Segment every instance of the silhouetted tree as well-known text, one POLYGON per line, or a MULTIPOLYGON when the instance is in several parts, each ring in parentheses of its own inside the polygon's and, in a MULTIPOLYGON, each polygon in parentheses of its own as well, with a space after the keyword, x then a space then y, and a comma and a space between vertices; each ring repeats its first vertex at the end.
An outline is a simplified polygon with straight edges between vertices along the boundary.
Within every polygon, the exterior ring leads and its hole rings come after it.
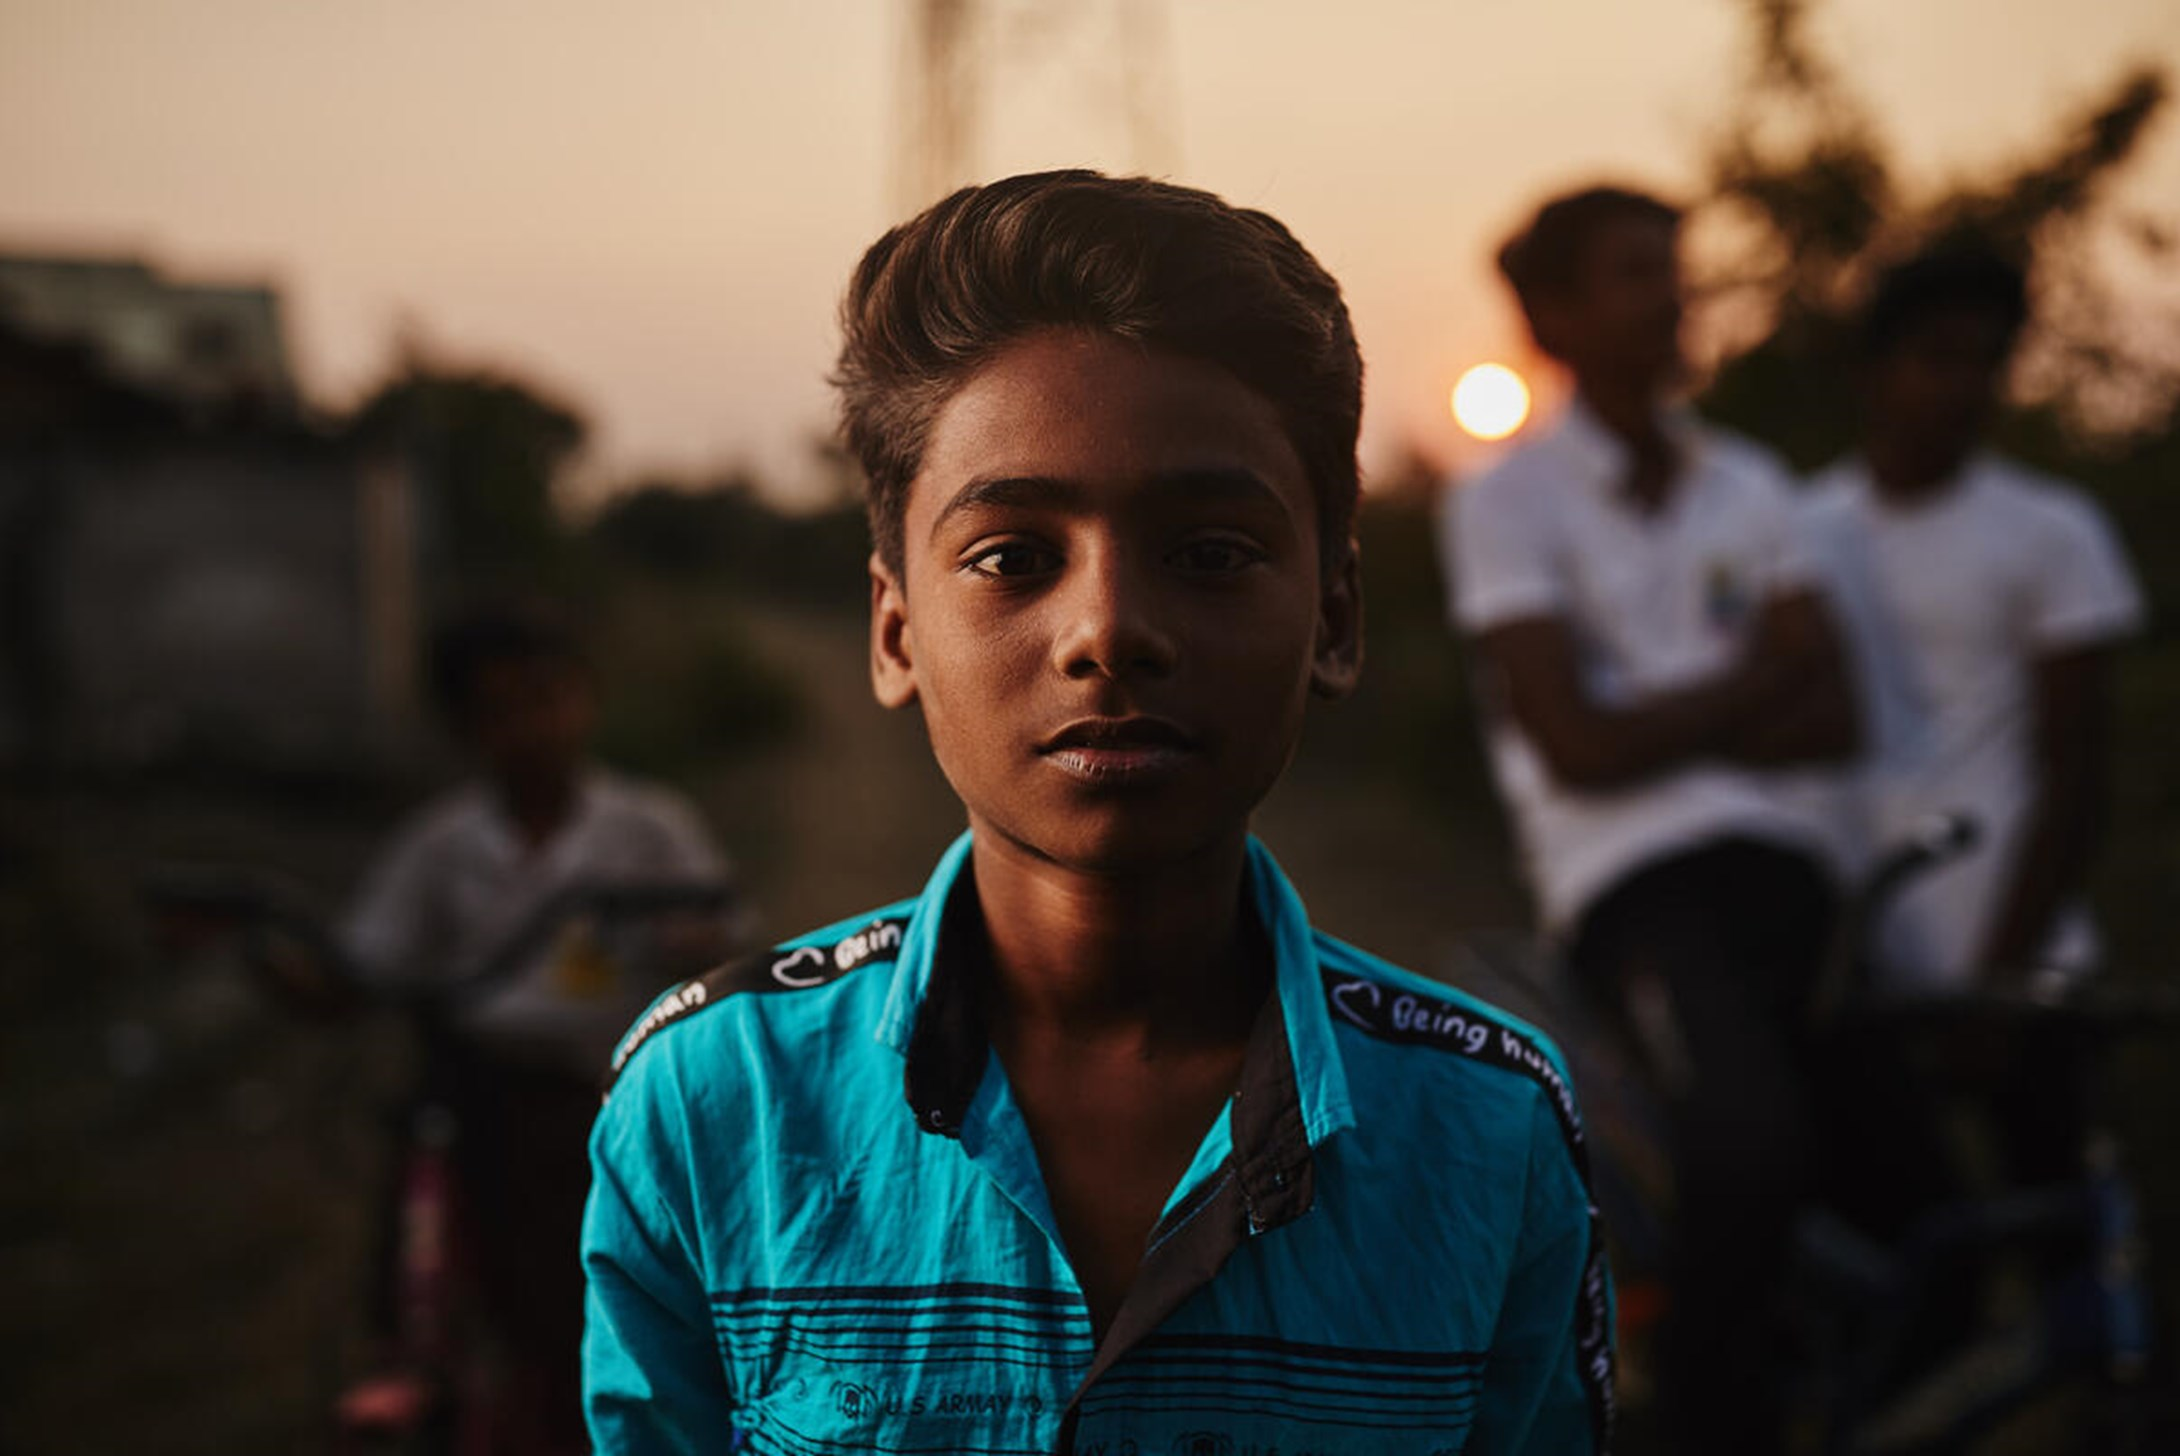
POLYGON ((357 408, 349 426, 356 434, 393 445, 408 459, 419 483, 431 575, 441 583, 532 582, 563 567, 564 539, 554 504, 553 483, 584 442, 588 428, 578 412, 526 383, 488 371, 447 369, 411 355, 397 373, 357 408))
POLYGON ((2148 219, 2115 217, 2110 194, 2168 99, 2168 79, 2155 65, 2131 66, 2080 112, 2060 118, 2045 141, 1947 188, 1918 192, 1899 181, 1890 142, 1837 66, 1812 36, 1810 0, 1746 0, 1748 60, 1705 158, 1709 190, 1696 220, 1719 244, 1696 278, 1720 337, 1721 362, 1702 402, 1706 412, 1774 445, 1798 465, 1811 466, 1837 453, 1853 435, 1847 327, 1862 289, 1876 267, 1921 245, 1970 234, 2030 264, 2038 299, 2037 323, 2023 354, 2024 402, 2047 408, 2078 429, 2126 433, 2161 428, 2180 394, 2179 316, 2159 328, 2114 300, 2113 261, 2098 246, 2108 239, 2152 262, 2174 248, 2171 230, 2148 219))
POLYGON ((747 599, 860 611, 866 600, 864 565, 869 547, 860 503, 837 499, 821 510, 792 512, 775 507, 749 477, 735 476, 703 487, 651 481, 618 494, 590 523, 584 539, 608 562, 663 578, 702 584, 747 599))
POLYGON ((2016 406, 1996 429, 2008 453, 2081 482, 2110 510, 2151 602, 2150 630, 2121 659, 2113 828, 2098 870, 2098 898, 2117 966, 2158 966, 2168 934, 2170 888, 2180 874, 2180 766, 2168 727, 2180 706, 2180 299, 2171 287, 2176 231, 2170 222, 2123 212, 2113 192, 2167 106, 2169 79, 2156 65, 2126 67, 2084 105, 2053 120, 2042 140, 1942 188, 1915 188, 1901 181, 1887 136, 1812 35, 1813 0, 1741 0, 1748 21, 1745 69, 1705 156, 1709 192, 1694 214, 1697 282, 1719 362, 1699 403, 1707 414, 1775 447, 1804 469, 1837 456, 1855 437, 1851 321, 1872 272, 1914 248, 1967 235, 2011 251, 2030 266, 2037 313, 2017 373, 2016 406))

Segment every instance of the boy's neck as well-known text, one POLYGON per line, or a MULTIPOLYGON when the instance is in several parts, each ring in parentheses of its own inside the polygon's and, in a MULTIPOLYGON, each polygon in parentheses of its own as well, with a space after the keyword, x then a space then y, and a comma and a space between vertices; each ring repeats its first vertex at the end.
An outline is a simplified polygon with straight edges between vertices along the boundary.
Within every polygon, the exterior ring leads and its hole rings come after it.
POLYGON ((1667 431, 1659 393, 1653 382, 1582 376, 1577 379, 1578 393, 1593 417, 1628 449, 1627 475, 1620 485, 1643 507, 1654 509, 1662 505, 1672 490, 1673 479, 1680 463, 1677 450, 1667 431))
POLYGON ((572 771, 566 775, 534 779, 502 779, 496 782, 495 789, 502 810, 528 849, 535 850, 550 842, 573 818, 581 777, 580 772, 572 771))
POLYGON ((1592 415, 1613 434, 1632 447, 1665 439, 1663 398, 1657 384, 1649 379, 1624 379, 1594 373, 1576 374, 1576 391, 1592 415))
POLYGON ((1044 860, 993 831, 979 829, 972 862, 990 948, 993 979, 992 1032, 1000 1040, 1137 1043, 1146 1056, 1245 1040, 1270 982, 1270 959, 1250 931, 1241 903, 1247 845, 1244 836, 1191 859, 1136 876, 1086 873, 1044 860))
POLYGON ((1882 497, 1902 504, 1932 499, 1958 480, 1977 443, 1973 441, 1933 446, 1876 432, 1865 442, 1864 453, 1873 485, 1882 497))

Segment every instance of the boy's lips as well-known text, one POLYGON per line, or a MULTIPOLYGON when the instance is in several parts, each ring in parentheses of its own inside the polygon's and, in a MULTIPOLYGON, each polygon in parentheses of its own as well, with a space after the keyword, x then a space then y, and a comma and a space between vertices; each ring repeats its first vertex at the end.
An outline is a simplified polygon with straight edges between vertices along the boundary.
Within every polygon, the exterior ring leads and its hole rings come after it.
POLYGON ((1038 745, 1038 755, 1070 776, 1089 783, 1118 784, 1161 777, 1174 771, 1200 753, 1198 740, 1177 725, 1153 716, 1085 718, 1066 725, 1038 745))

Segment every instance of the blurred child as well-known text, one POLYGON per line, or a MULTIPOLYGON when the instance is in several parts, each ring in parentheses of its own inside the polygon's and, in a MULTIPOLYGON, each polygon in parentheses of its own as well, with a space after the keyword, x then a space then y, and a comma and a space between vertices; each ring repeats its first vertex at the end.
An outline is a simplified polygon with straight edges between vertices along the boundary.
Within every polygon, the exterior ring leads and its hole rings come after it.
POLYGON ((1849 630, 1870 725, 1869 763, 1855 778, 1858 837, 1870 852, 1909 835, 1933 813, 1968 813, 1981 831, 1975 850, 1914 883, 1882 930, 1882 962, 1902 989, 1964 988, 1994 973, 2082 972, 2096 961, 2096 937, 2079 899, 2105 805, 2110 661, 2116 646, 2142 625, 2142 598, 2108 521, 2080 490, 1991 453, 1982 446, 2028 306, 2023 270, 1990 252, 1954 244, 1899 263, 1880 278, 1863 322, 1864 445, 1815 480, 1809 514, 1834 569, 1833 588, 1849 630))
POLYGON ((568 886, 688 884, 723 880, 727 867, 693 807, 667 791, 618 777, 589 759, 595 688, 571 629, 536 605, 507 604, 480 610, 447 625, 432 646, 432 685, 440 706, 476 764, 477 777, 421 812, 395 839, 368 878, 345 926, 345 946, 363 978, 388 989, 446 995, 457 1043, 437 1059, 460 1130, 455 1159, 483 1292, 548 1449, 581 1449, 578 1358, 582 1295, 574 1248, 588 1176, 583 1148, 601 1077, 618 1031, 664 984, 727 955, 732 927, 710 916, 604 928, 579 918, 566 923, 489 985, 473 984, 543 904, 568 886))
MULTIPOLYGON (((686 883, 723 880, 728 868, 694 808, 669 790, 625 778, 591 761, 589 748, 596 712, 593 680, 571 629, 542 607, 517 604, 490 607, 451 622, 436 638, 431 661, 433 695, 477 767, 476 777, 421 812, 401 831, 370 874, 347 921, 345 944, 365 976, 389 987, 452 989, 481 970, 552 894, 574 885, 686 883)), ((655 925, 599 928, 578 921, 541 947, 537 957, 479 995, 465 995, 461 1021, 473 1039, 504 1059, 562 1070, 573 1079, 594 1083, 628 1019, 690 964, 713 962, 727 947, 717 925, 661 946, 655 925)))
POLYGON ((1540 347, 1571 373, 1576 391, 1561 418, 1450 495, 1445 546, 1454 622, 1475 648, 1497 781, 1515 819, 1545 930, 1560 939, 1580 988, 1635 1025, 1668 1097, 1677 1203, 1668 1270, 1672 1300, 1661 1334, 1661 1399, 1683 1450, 1736 1453, 1774 1449, 1779 1437, 1768 1337, 1792 1213, 1817 1164, 1804 1012, 1833 919, 1836 888, 1821 825, 1781 788, 1780 769, 1842 759, 1854 750, 1857 724, 1848 674, 1781 468, 1756 446, 1706 427, 1674 402, 1683 371, 1677 211, 1647 194, 1601 186, 1548 201, 1499 258, 1540 347))
MULTIPOLYGON (((1876 962, 1888 992, 1938 996, 2028 986, 2055 992, 2097 968, 2099 942, 2081 897, 2106 805, 2111 657, 2143 621, 2142 597, 2107 520, 2082 491, 1991 453, 1982 443, 2029 307, 2023 269, 1987 248, 1947 243, 1892 267, 1879 278, 1862 324, 1863 447, 1816 479, 1806 509, 1846 625, 1869 718, 1870 759, 1836 785, 1843 828, 1868 861, 1940 815, 1967 815, 1979 831, 1971 851, 1912 882, 1876 929, 1876 962)), ((1950 1076, 1934 1089, 1861 1078, 1840 1096, 1854 1213, 1882 1231, 1959 1189, 1963 1175, 1933 1107, 1949 1092, 1986 1116, 2005 1179, 2020 1187, 2078 1178, 2090 1121, 2091 1054, 2069 1029, 2033 1022, 2006 1035, 1986 1026, 1977 1042, 1951 1041, 1950 1076)))

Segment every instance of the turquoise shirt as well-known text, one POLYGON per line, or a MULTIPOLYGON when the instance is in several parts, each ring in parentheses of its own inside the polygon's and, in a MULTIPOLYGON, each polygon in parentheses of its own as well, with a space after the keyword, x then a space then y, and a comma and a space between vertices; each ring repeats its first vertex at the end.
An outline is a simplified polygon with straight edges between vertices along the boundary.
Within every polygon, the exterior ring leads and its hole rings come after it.
POLYGON ((1584 1171, 1580 1123, 1557 1052, 1536 1031, 1446 986, 1406 973, 1311 929, 1299 898, 1262 845, 1249 845, 1248 892, 1276 961, 1276 987, 1246 1052, 1240 1084, 1167 1204, 1130 1291, 1101 1343, 1065 1253, 1026 1128, 987 1040, 961 949, 983 935, 963 835, 916 899, 786 944, 759 963, 677 988, 625 1037, 592 1144, 594 1182, 582 1241, 589 1286, 583 1365, 591 1433, 601 1453, 1099 1453, 1280 1456, 1602 1451, 1610 1421, 1611 1296, 1584 1171))

